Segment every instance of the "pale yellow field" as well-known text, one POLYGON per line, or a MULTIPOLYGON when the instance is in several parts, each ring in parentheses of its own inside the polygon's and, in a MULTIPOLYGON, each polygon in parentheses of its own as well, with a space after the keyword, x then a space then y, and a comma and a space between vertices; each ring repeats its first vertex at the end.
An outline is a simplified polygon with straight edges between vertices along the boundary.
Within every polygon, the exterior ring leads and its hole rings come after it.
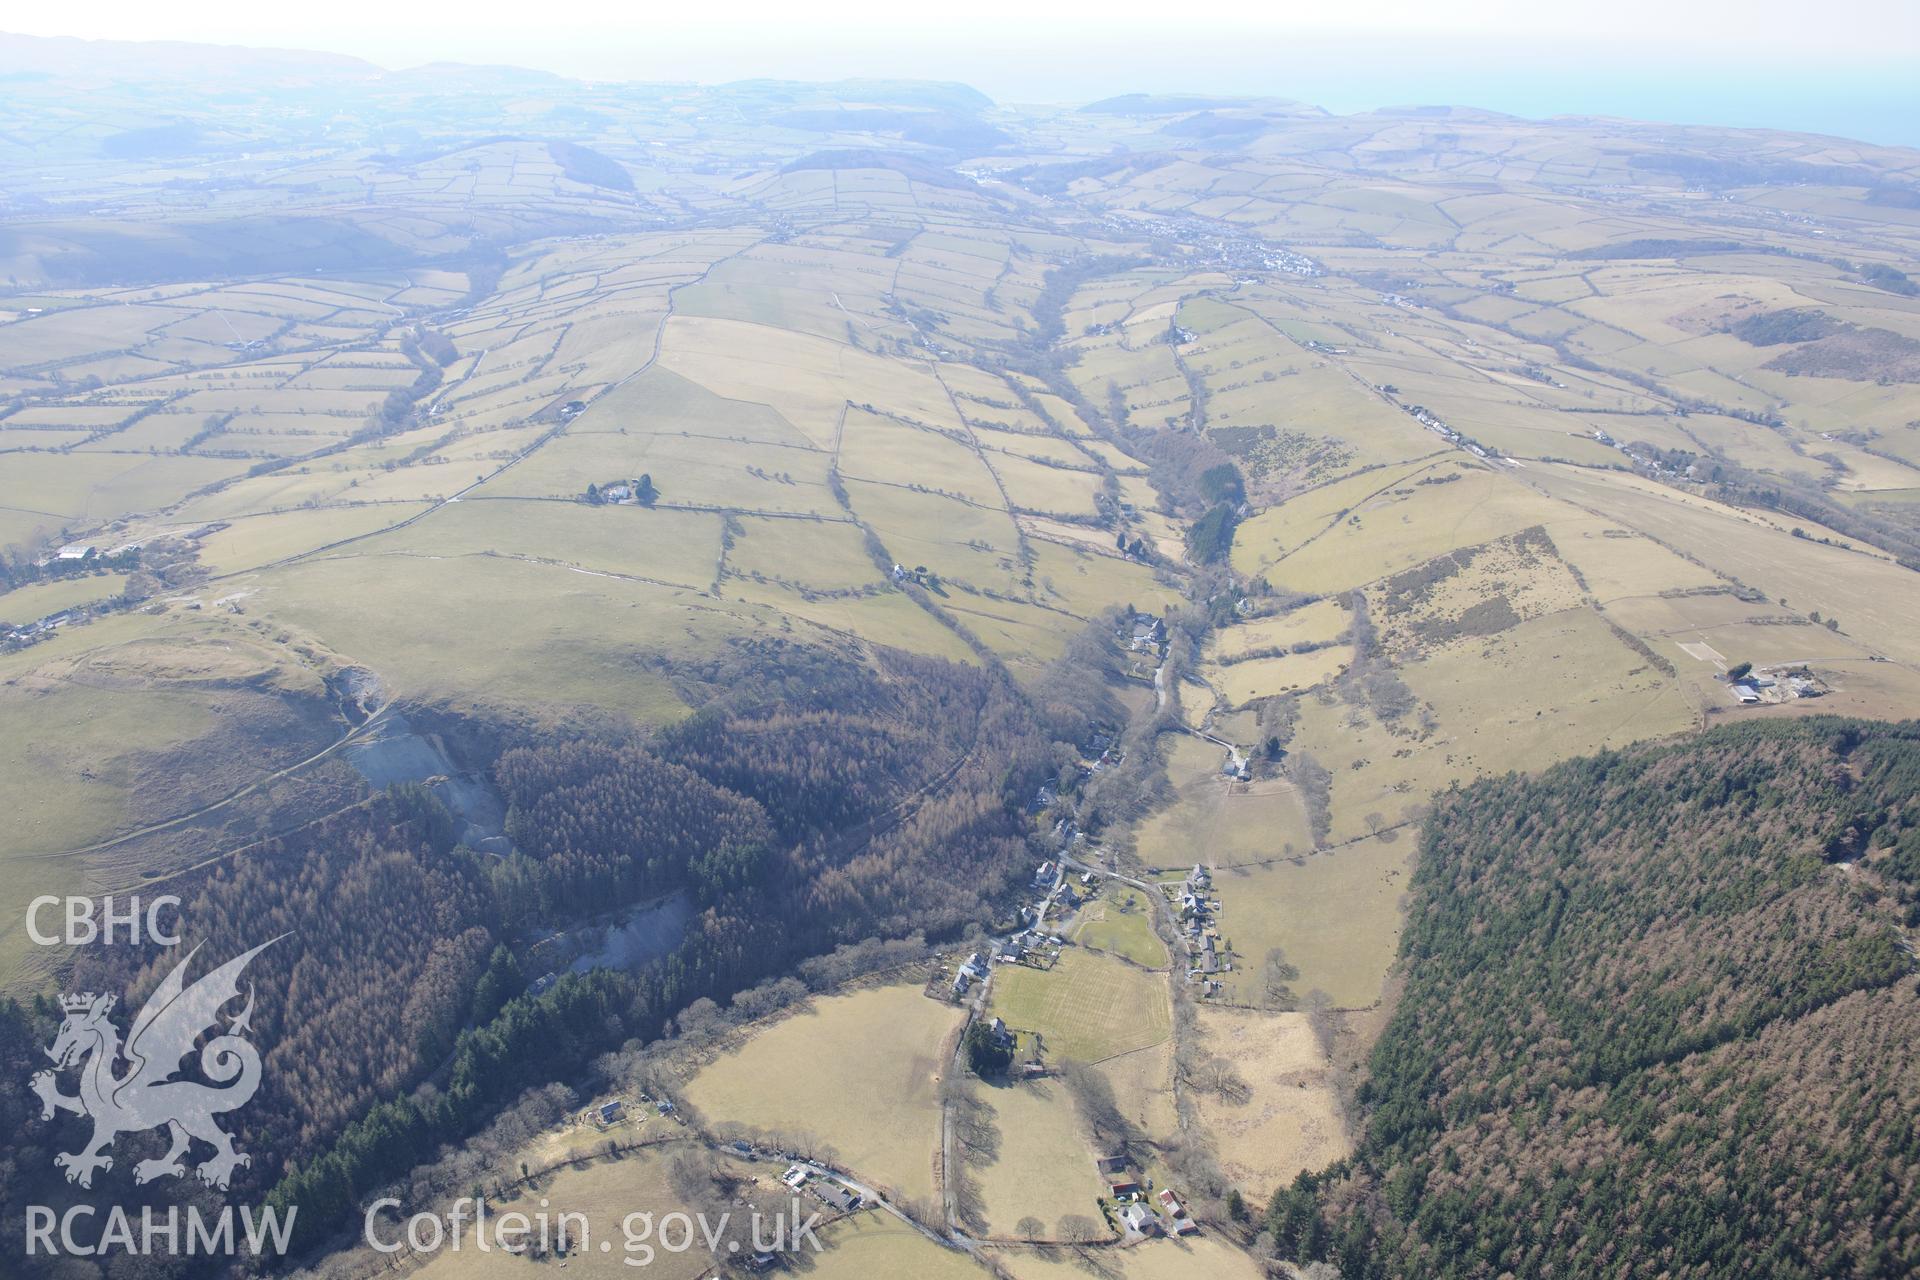
POLYGON ((1139 1130, 1153 1141, 1164 1143, 1172 1141, 1178 1128, 1177 1104, 1173 1076, 1173 1043, 1170 1039, 1157 1045, 1127 1052, 1104 1060, 1093 1069, 1106 1078, 1113 1090, 1117 1106, 1139 1130))
MULTIPOLYGON (((1220 1237, 1204 1232, 1180 1238, 1160 1238, 1121 1251, 1101 1251, 1096 1257, 1102 1268, 1109 1267, 1124 1280, 1258 1280, 1265 1274, 1257 1261, 1220 1237)), ((993 1256, 1019 1280, 1082 1280, 1089 1275, 1087 1264, 1074 1250, 1056 1247, 1036 1249, 1012 1248, 995 1249, 993 1256)))
POLYGON ((728 573, 791 583, 812 591, 845 591, 882 583, 884 577, 867 550, 859 528, 847 520, 793 520, 744 517, 740 519, 741 534, 735 537, 725 557, 728 573))
MULTIPOLYGON (((544 1211, 556 1230, 561 1213, 586 1215, 585 1248, 575 1248, 561 1265, 573 1273, 596 1277, 658 1275, 677 1280, 692 1280, 709 1272, 713 1263, 696 1234, 694 1247, 679 1253, 662 1247, 650 1232, 630 1249, 627 1236, 629 1215, 652 1214, 655 1220, 685 1208, 671 1183, 667 1169, 675 1153, 693 1150, 692 1144, 670 1144, 609 1159, 599 1155, 581 1167, 562 1168, 540 1180, 540 1185, 512 1200, 489 1203, 490 1222, 497 1228, 501 1214, 517 1212, 533 1217, 544 1211)), ((457 1280, 539 1276, 555 1268, 554 1262, 508 1254, 497 1248, 481 1251, 469 1225, 456 1250, 450 1240, 413 1273, 425 1280, 457 1280)), ((386 1223, 379 1228, 382 1241, 405 1241, 405 1224, 386 1223)), ((770 1193, 785 1190, 774 1184, 755 1193, 766 1197, 769 1212, 783 1201, 770 1193)), ((640 1221, 630 1224, 635 1236, 643 1234, 640 1221)))
POLYGON ((1017 509, 1057 515, 1092 517, 1099 511, 1094 500, 1101 487, 1099 474, 1091 471, 1050 466, 1008 453, 987 454, 1011 505, 1017 509))
POLYGON ((1418 478, 1460 469, 1458 462, 1442 457, 1347 477, 1299 494, 1244 521, 1236 531, 1233 556, 1233 568, 1245 574, 1259 574, 1286 554, 1345 518, 1346 513, 1381 492, 1414 483, 1418 478))
POLYGON ((820 1233, 827 1249, 816 1255, 809 1249, 796 1260, 800 1273, 818 1280, 876 1280, 881 1277, 912 1277, 916 1280, 981 1280, 988 1272, 963 1251, 945 1248, 932 1242, 911 1227, 886 1214, 868 1210, 836 1223, 820 1233))
POLYGON ((836 1149, 841 1163, 867 1182, 913 1201, 932 1198, 940 1127, 936 1082, 946 1064, 941 1052, 962 1017, 958 1009, 924 997, 918 984, 875 988, 818 999, 808 1009, 780 1018, 686 1082, 686 1096, 710 1124, 731 1122, 769 1133, 809 1132, 836 1149))
POLYGON ((240 572, 348 539, 376 532, 427 510, 427 504, 384 503, 361 506, 294 510, 265 515, 236 518, 228 526, 202 539, 200 560, 216 575, 240 572))
POLYGON ((1325 643, 1337 639, 1350 628, 1353 619, 1342 597, 1317 601, 1289 612, 1238 623, 1215 632, 1211 638, 1210 655, 1220 661, 1232 662, 1265 650, 1286 649, 1297 643, 1325 643))
POLYGON ((1308 689, 1332 679, 1345 671, 1351 658, 1351 648, 1337 645, 1306 652, 1248 659, 1227 665, 1208 665, 1202 668, 1203 677, 1217 690, 1226 706, 1239 707, 1257 698, 1308 689))
POLYGON ((1091 1214, 1103 1188, 1093 1163, 1094 1155, 1080 1129, 1072 1097, 1060 1081, 1042 1080, 998 1086, 975 1085, 977 1094, 991 1106, 1000 1139, 999 1158, 986 1167, 973 1169, 968 1174, 979 1186, 991 1237, 1028 1239, 1058 1241, 1057 1224, 1062 1214, 1091 1214), (1015 1224, 1031 1215, 1046 1225, 1042 1233, 1021 1238, 1015 1224))
POLYGON ((1224 996, 1237 1004, 1263 1005, 1263 965, 1268 950, 1279 947, 1301 975, 1289 985, 1302 1000, 1315 988, 1326 992, 1338 1008, 1364 1007, 1376 1002, 1397 950, 1404 914, 1402 907, 1416 851, 1416 840, 1404 833, 1391 844, 1369 839, 1299 859, 1215 872, 1215 888, 1222 905, 1217 927, 1236 955, 1235 971, 1223 977, 1224 996))
POLYGON ((843 475, 853 479, 929 489, 991 507, 1005 507, 995 476, 974 447, 944 432, 907 425, 894 419, 849 408, 840 439, 838 463, 843 475))
POLYGON ((1220 748, 1181 733, 1162 740, 1168 747, 1168 771, 1179 796, 1174 804, 1149 816, 1138 828, 1137 853, 1148 866, 1189 867, 1199 861, 1216 867, 1264 861, 1310 850, 1313 843, 1306 816, 1291 784, 1281 778, 1231 785, 1219 772, 1226 755, 1220 748))
POLYGON ((1417 696, 1432 705, 1452 763, 1469 774, 1540 768, 1554 759, 1676 732, 1696 724, 1696 715, 1676 685, 1613 635, 1591 609, 1576 609, 1531 620, 1478 644, 1464 644, 1407 667, 1402 675, 1417 696))
POLYGON ((1698 498, 1674 493, 1629 476, 1578 473, 1566 468, 1540 468, 1535 479, 1556 496, 1593 506, 1695 558, 1713 570, 1757 588, 1774 599, 1785 598, 1797 609, 1811 609, 1840 619, 1844 631, 1881 652, 1911 663, 1920 662, 1920 593, 1911 589, 1911 574, 1878 558, 1797 539, 1746 513, 1698 498))
POLYGON ((476 555, 437 559, 405 554, 326 557, 264 572, 251 582, 254 606, 269 609, 277 621, 377 670, 392 695, 442 698, 459 705, 487 704, 556 709, 595 704, 654 723, 685 715, 685 708, 663 677, 637 668, 625 658, 637 645, 690 653, 708 652, 742 627, 742 618, 700 592, 660 587, 548 564, 476 555))
POLYGON ((1581 573, 1591 594, 1603 605, 1622 599, 1719 585, 1722 580, 1709 570, 1688 561, 1644 535, 1629 531, 1610 521, 1581 514, 1550 524, 1547 528, 1562 556, 1581 573))
POLYGON ((1446 484, 1401 486, 1407 492, 1389 492, 1370 498, 1324 531, 1309 534, 1305 541, 1272 557, 1253 548, 1235 550, 1235 567, 1251 557, 1246 571, 1262 572, 1270 582, 1293 590, 1323 593, 1350 589, 1406 569, 1454 548, 1478 544, 1564 514, 1566 509, 1506 476, 1480 471, 1446 484))

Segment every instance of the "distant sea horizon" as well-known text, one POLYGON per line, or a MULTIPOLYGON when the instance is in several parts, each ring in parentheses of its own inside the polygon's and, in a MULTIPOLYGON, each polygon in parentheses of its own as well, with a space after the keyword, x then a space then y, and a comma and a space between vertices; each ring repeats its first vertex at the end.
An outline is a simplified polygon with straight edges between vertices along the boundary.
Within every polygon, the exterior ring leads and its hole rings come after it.
MULTIPOLYGON (((1586 47, 1504 44, 1455 32, 1425 36, 1410 31, 1372 38, 1191 29, 1164 39, 1090 29, 1072 34, 969 31, 950 40, 898 39, 881 30, 791 32, 740 30, 727 42, 690 40, 676 32, 586 31, 556 26, 517 31, 510 45, 484 27, 405 31, 339 31, 333 38, 272 40, 237 30, 216 44, 331 52, 396 70, 439 61, 518 67, 587 80, 711 84, 766 78, 816 82, 860 78, 960 81, 1007 105, 1075 105, 1132 92, 1290 99, 1343 115, 1396 106, 1437 105, 1478 108, 1536 120, 1565 116, 1601 116, 1677 125, 1762 129, 1813 134, 1920 149, 1920 51, 1865 45, 1852 65, 1840 65, 1829 55, 1747 57, 1730 48, 1708 56, 1621 36, 1586 47)), ((204 43, 205 32, 182 30, 178 39, 204 43)))

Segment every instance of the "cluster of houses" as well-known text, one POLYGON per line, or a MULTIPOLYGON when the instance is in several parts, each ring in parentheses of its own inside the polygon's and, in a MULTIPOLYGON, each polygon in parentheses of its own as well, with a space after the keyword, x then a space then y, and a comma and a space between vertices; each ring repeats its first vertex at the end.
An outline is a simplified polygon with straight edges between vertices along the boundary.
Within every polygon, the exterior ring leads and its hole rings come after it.
POLYGON ((1231 959, 1220 950, 1218 930, 1215 924, 1216 904, 1211 898, 1211 874, 1202 864, 1195 864, 1182 883, 1177 896, 1178 913, 1188 954, 1188 982, 1205 983, 1209 994, 1218 989, 1217 975, 1231 970, 1231 959))
MULTIPOLYGON (((0 641, 10 646, 24 646, 46 638, 63 625, 86 620, 87 612, 83 609, 68 609, 38 618, 17 620, 11 623, 0 621, 0 641)), ((37 567, 87 565, 102 555, 94 544, 67 544, 36 562, 37 567)))
POLYGON ((1220 223, 1210 219, 1180 215, 1153 216, 1130 210, 1126 215, 1109 214, 1101 220, 1109 228, 1137 238, 1143 232, 1168 235, 1192 247, 1196 266, 1240 273, 1266 270, 1309 279, 1324 275, 1323 268, 1311 257, 1259 238, 1224 231, 1220 223))
POLYGON ((1065 945, 1064 937, 1047 929, 1048 918, 1056 909, 1069 910, 1082 900, 1065 881, 1063 866, 1051 860, 1041 862, 1029 885, 1038 901, 1017 911, 1022 927, 984 950, 974 951, 946 982, 942 991, 937 977, 927 990, 928 996, 960 1000, 966 998, 975 985, 986 980, 993 964, 1046 963, 1053 950, 1065 945))
MULTIPOLYGON (((1425 406, 1416 404, 1400 406, 1422 426, 1440 436, 1455 446, 1464 449, 1477 457, 1485 459, 1494 456, 1490 450, 1454 429, 1436 414, 1425 406)), ((1391 398, 1397 394, 1397 388, 1388 384, 1377 387, 1381 392, 1391 398)))

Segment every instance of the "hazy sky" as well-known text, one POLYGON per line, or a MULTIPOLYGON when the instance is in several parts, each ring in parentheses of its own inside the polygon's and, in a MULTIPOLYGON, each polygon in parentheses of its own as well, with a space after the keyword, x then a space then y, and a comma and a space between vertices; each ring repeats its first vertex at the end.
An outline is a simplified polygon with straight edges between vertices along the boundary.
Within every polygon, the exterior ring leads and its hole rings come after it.
POLYGON ((589 78, 716 81, 761 76, 807 79, 884 75, 964 80, 1002 101, 1078 101, 1130 90, 1195 90, 1292 96, 1343 111, 1397 103, 1446 101, 1537 115, 1572 112, 1807 129, 1920 145, 1920 0, 1328 0, 1255 4, 1116 0, 1096 4, 971 0, 959 5, 916 5, 900 0, 711 0, 701 4, 587 0, 506 6, 421 0, 332 0, 320 5, 245 5, 226 0, 85 0, 68 6, 13 7, 0 26, 33 34, 206 41, 338 51, 393 67, 438 60, 513 63, 589 78))

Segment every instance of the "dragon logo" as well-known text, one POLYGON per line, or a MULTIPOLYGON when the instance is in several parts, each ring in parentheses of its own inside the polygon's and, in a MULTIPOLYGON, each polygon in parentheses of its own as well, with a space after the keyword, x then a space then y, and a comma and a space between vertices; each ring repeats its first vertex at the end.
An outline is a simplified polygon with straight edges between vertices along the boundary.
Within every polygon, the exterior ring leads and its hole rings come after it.
POLYGON ((249 983, 245 1007, 199 1050, 200 1071, 213 1085, 174 1078, 204 1032, 217 1029, 221 1008, 240 995, 239 979, 249 962, 277 938, 237 957, 188 986, 183 977, 197 946, 164 979, 135 1018, 125 1046, 109 1016, 116 997, 89 993, 61 997, 66 1018, 48 1054, 57 1067, 34 1074, 30 1085, 42 1100, 44 1119, 65 1110, 94 1120, 93 1137, 79 1152, 54 1156, 68 1181, 89 1189, 96 1170, 112 1170, 110 1151, 118 1135, 167 1127, 172 1145, 162 1158, 138 1162, 134 1170, 136 1184, 187 1173, 181 1160, 195 1138, 216 1148, 214 1155, 197 1166, 196 1175, 204 1184, 225 1191, 235 1168, 252 1163, 215 1122, 215 1116, 241 1108, 254 1096, 262 1076, 259 1052, 246 1038, 254 1003, 249 983), (59 1093, 57 1073, 79 1067, 79 1089, 75 1097, 59 1093), (128 1065, 123 1075, 114 1070, 123 1058, 128 1065))

